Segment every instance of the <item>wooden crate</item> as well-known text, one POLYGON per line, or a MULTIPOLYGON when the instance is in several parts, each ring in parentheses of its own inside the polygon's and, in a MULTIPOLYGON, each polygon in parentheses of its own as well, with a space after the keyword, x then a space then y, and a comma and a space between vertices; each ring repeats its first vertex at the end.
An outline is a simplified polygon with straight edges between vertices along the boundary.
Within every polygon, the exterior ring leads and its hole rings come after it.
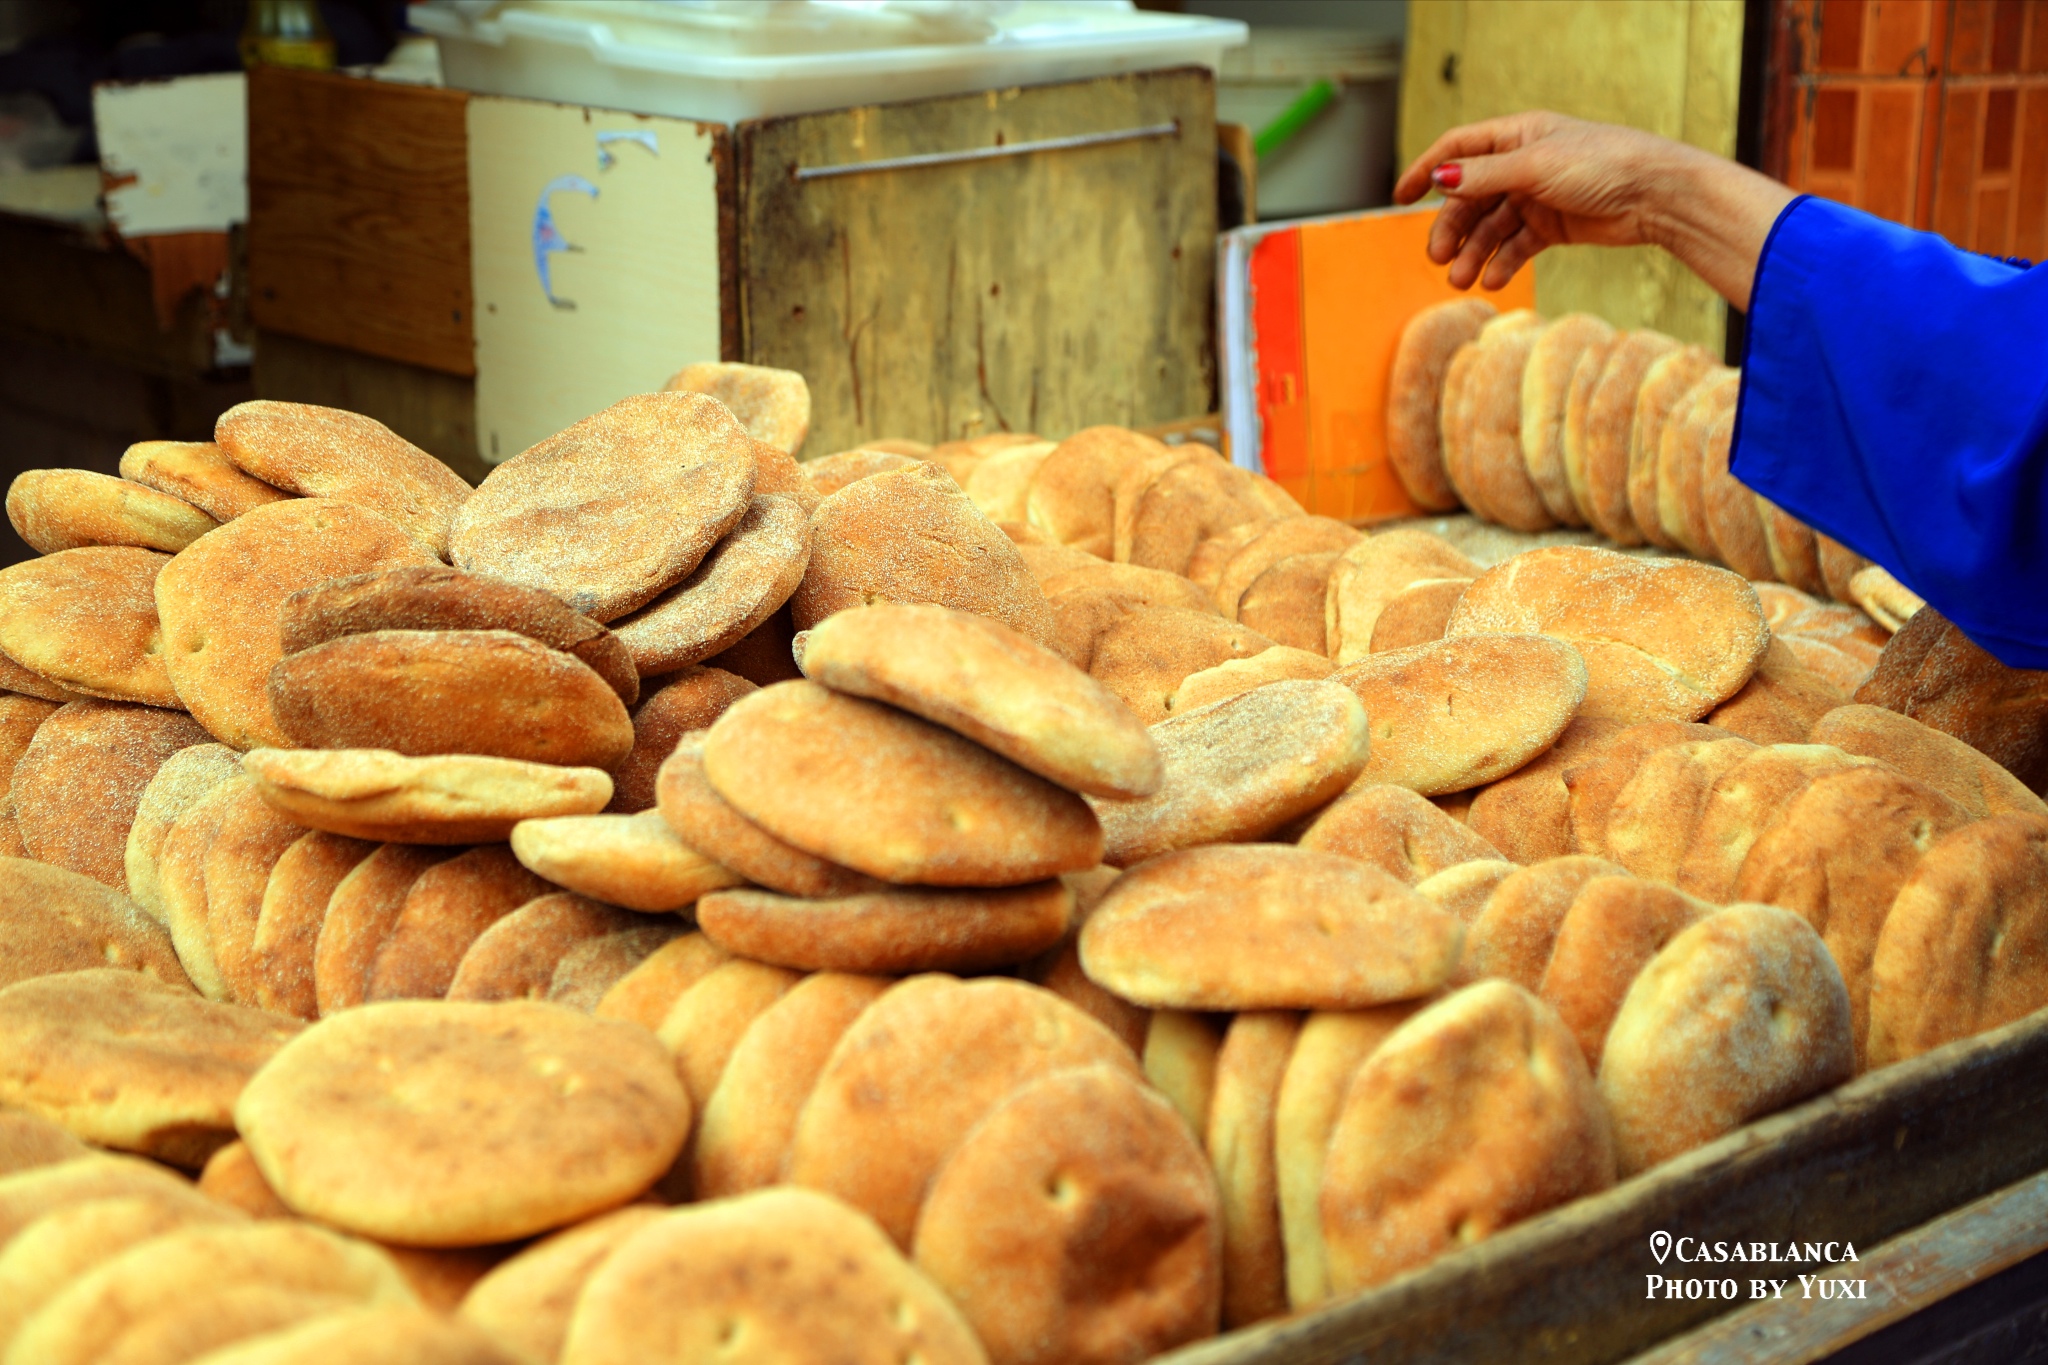
MULTIPOLYGON (((590 335, 598 307, 615 310, 618 336, 659 335, 665 312, 712 307, 719 317, 697 354, 635 355, 633 365, 582 364, 567 423, 691 361, 722 358, 800 369, 813 385, 812 456, 885 434, 933 439, 1028 428, 1059 436, 1091 422, 1157 423, 1213 410, 1212 263, 1215 232, 1215 135, 1211 76, 1194 68, 758 121, 710 137, 717 174, 703 179, 704 222, 716 221, 715 263, 682 271, 621 247, 615 258, 648 287, 586 294, 575 328, 541 307, 509 335, 496 314, 480 354, 476 311, 539 285, 504 268, 509 251, 480 246, 477 195, 517 184, 522 214, 566 170, 603 180, 595 168, 517 163, 517 139, 480 142, 479 108, 516 102, 601 126, 638 117, 266 67, 250 79, 251 314, 261 331, 357 353, 415 371, 422 386, 444 388, 434 376, 478 379, 478 366, 542 375, 559 333, 590 335), (710 300, 672 298, 660 281, 713 279, 710 300)), ((481 375, 474 432, 484 460, 515 454, 531 412, 492 447, 494 375, 481 375)), ((319 401, 309 392, 272 389, 308 367, 258 364, 265 395, 319 401)), ((556 255, 562 271, 591 270, 593 255, 556 255)), ((586 210, 578 193, 555 198, 563 216, 586 210)), ((426 402, 393 402, 391 411, 425 410, 426 402)))
MULTIPOLYGON (((2048 1168, 2048 1010, 2035 1016, 1858 1079, 1819 1099, 1760 1122, 1601 1194, 1554 1211, 1360 1296, 1305 1315, 1246 1329, 1162 1357, 1173 1365, 1334 1365, 1338 1362, 1556 1362, 1560 1365, 1610 1365, 1745 1305, 1723 1300, 1646 1298, 1647 1275, 1673 1271, 1653 1258, 1648 1241, 1654 1232, 1745 1242, 1852 1242, 1861 1257, 1890 1238, 2048 1168)), ((1680 1270, 1694 1276, 1748 1278, 1739 1264, 1680 1270)))

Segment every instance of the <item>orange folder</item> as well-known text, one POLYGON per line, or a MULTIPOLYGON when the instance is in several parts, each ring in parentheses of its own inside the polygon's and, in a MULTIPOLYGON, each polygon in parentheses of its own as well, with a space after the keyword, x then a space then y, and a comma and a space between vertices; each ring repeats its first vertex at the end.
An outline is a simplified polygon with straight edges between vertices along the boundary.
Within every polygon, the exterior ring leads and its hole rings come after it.
MULTIPOLYGON (((1386 458, 1386 406, 1388 379, 1396 344, 1410 317, 1429 304, 1461 296, 1425 252, 1437 204, 1246 227, 1225 234, 1219 243, 1219 315, 1222 349, 1222 415, 1233 461, 1276 479, 1310 512, 1362 523, 1422 512, 1405 494, 1386 458)), ((1505 289, 1481 294, 1503 311, 1534 306, 1533 270, 1526 267, 1505 289)))

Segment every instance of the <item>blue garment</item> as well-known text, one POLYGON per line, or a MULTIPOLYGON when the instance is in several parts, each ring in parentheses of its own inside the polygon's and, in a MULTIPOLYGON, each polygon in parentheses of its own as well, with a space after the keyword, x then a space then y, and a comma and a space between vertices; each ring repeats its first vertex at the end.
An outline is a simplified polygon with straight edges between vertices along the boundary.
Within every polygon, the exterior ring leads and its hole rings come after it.
POLYGON ((1784 209, 1766 240, 1752 295, 1731 469, 1739 479, 1794 515, 1891 571, 1981 646, 2010 666, 2048 670, 2048 272, 1959 250, 1935 235, 1913 231, 1829 201, 1802 197, 1784 209))

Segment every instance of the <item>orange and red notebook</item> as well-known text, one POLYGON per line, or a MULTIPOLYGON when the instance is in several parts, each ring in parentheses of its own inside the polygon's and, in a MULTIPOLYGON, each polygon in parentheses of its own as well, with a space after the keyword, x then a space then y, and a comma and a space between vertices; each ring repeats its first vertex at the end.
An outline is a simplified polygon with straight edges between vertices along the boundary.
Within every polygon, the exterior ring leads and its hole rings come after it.
MULTIPOLYGON (((1395 347, 1408 319, 1428 304, 1460 296, 1424 251, 1437 204, 1250 226, 1223 234, 1218 250, 1222 415, 1233 461, 1279 481, 1310 512, 1356 522, 1419 514, 1386 461, 1386 388, 1395 347)), ((1533 270, 1525 268, 1504 290, 1484 295, 1503 311, 1534 306, 1533 270)))

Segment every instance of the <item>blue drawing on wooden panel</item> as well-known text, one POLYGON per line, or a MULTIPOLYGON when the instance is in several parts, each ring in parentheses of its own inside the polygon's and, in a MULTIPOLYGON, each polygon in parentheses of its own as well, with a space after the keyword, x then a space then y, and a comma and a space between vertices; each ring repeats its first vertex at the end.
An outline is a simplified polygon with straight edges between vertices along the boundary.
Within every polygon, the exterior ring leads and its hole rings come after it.
POLYGON ((610 144, 621 142, 638 143, 658 158, 659 149, 656 131, 643 129, 628 131, 600 131, 595 134, 599 170, 610 170, 618 161, 611 149, 610 144))
POLYGON ((578 192, 596 200, 599 195, 598 187, 583 176, 568 174, 551 179, 541 191, 532 223, 532 251, 540 284, 550 304, 559 310, 575 310, 574 300, 559 298, 552 292, 550 257, 554 253, 583 251, 581 247, 569 242, 555 224, 550 205, 551 196, 559 192, 578 192))

